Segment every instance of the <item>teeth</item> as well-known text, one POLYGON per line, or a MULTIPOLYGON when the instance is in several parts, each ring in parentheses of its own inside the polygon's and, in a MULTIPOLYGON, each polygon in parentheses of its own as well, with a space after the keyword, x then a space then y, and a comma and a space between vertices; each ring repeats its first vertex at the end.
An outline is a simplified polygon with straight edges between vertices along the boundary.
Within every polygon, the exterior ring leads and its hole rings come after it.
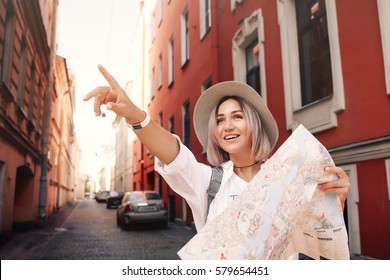
POLYGON ((231 136, 226 136, 225 138, 226 140, 230 140, 236 138, 237 138, 237 136, 229 135, 231 136))

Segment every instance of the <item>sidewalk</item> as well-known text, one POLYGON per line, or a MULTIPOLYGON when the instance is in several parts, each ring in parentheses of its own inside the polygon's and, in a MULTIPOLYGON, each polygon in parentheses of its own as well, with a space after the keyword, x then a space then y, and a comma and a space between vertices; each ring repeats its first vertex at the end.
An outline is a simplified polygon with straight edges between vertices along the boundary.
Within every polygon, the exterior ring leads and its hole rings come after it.
POLYGON ((66 220, 76 207, 78 203, 77 201, 72 201, 74 202, 69 202, 59 209, 61 210, 54 213, 47 218, 43 220, 37 220, 33 229, 25 232, 13 232, 10 240, 3 244, 0 248, 0 260, 9 259, 13 259, 12 255, 13 256, 19 256, 24 255, 25 260, 30 258, 25 252, 31 252, 43 242, 51 235, 55 232, 61 230, 61 226, 66 220))
POLYGON ((78 201, 71 201, 69 202, 68 202, 63 206, 56 212, 51 215, 46 219, 42 220, 38 220, 36 223, 35 229, 54 229, 61 226, 68 217, 73 210, 75 209, 78 204, 78 201))

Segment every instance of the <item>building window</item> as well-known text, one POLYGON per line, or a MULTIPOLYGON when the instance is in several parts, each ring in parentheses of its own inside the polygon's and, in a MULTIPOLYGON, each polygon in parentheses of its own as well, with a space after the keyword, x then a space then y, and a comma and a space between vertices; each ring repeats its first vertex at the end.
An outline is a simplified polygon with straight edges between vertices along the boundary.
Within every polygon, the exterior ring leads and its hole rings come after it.
POLYGON ((302 106, 309 104, 331 95, 333 91, 332 71, 331 66, 330 51, 325 0, 314 1, 312 0, 296 1, 297 33, 298 37, 299 57, 300 72, 302 95, 302 106))
POLYGON ((386 87, 386 91, 389 96, 390 94, 390 1, 386 0, 377 0, 378 4, 379 20, 381 33, 382 45, 384 60, 385 75, 386 87))
POLYGON ((18 93, 17 104, 23 111, 24 103, 24 96, 26 91, 27 93, 26 84, 26 78, 27 58, 27 44, 26 33, 24 33, 22 37, 21 44, 21 48, 19 64, 19 76, 18 81, 19 79, 18 89, 18 93))
MULTIPOLYGON (((140 162, 143 158, 143 153, 142 146, 143 146, 142 142, 138 141, 137 140, 138 155, 138 161, 140 162)), ((142 173, 142 166, 140 168, 142 173)))
POLYGON ((156 20, 156 16, 154 12, 152 16, 151 15, 150 26, 150 30, 151 42, 153 43, 156 37, 156 28, 157 30, 156 24, 157 26, 156 20))
POLYGON ((211 26, 211 13, 210 0, 199 0, 200 16, 200 39, 201 39, 206 35, 209 30, 211 26))
POLYGON ((28 111, 28 118, 33 125, 35 125, 34 117, 33 113, 34 109, 34 100, 35 90, 36 82, 35 84, 36 79, 35 60, 34 58, 33 61, 31 65, 29 87, 29 92, 28 111))
POLYGON ((336 0, 305 0, 301 1, 289 0, 282 1, 278 0, 277 5, 281 40, 284 95, 286 107, 286 119, 287 129, 294 129, 301 123, 313 133, 323 131, 337 126, 337 114, 345 109, 344 90, 337 21, 336 0))
POLYGON ((385 162, 386 173, 387 181, 388 198, 389 202, 390 200, 390 159, 386 159, 385 162))
POLYGON ((158 115, 158 121, 157 122, 159 126, 163 127, 163 114, 161 111, 158 115))
POLYGON ((234 79, 238 81, 244 82, 250 85, 261 95, 265 102, 267 102, 266 82, 265 69, 264 20, 260 9, 253 12, 250 16, 243 19, 240 24, 238 29, 235 34, 232 41, 233 46, 232 50, 234 75, 234 79))
POLYGON ((212 79, 213 78, 209 77, 202 83, 202 89, 201 87, 202 92, 203 92, 208 89, 208 88, 212 86, 212 79))
POLYGON ((162 76, 163 68, 162 70, 163 65, 162 60, 162 53, 160 53, 158 60, 158 88, 161 88, 162 86, 162 76))
POLYGON ((168 130, 173 134, 175 133, 174 120, 174 116, 171 116, 169 119, 169 121, 168 130))
POLYGON ((155 67, 152 68, 151 79, 151 97, 152 99, 155 95, 155 67))
POLYGON ((188 12, 188 8, 186 7, 181 16, 181 61, 182 67, 186 65, 188 63, 189 59, 189 31, 188 12))
MULTIPOLYGON (((202 84, 201 91, 202 93, 206 90, 212 86, 212 78, 211 76, 207 78, 202 84)), ((207 151, 205 147, 202 147, 202 152, 204 155, 207 151)))
POLYGON ((246 55, 246 83, 251 86, 260 94, 261 90, 260 79, 260 75, 259 54, 259 45, 257 37, 246 49, 245 53, 246 55))
POLYGON ((347 199, 345 203, 344 215, 348 232, 348 239, 349 247, 351 255, 361 255, 361 245, 359 215, 359 189, 357 175, 357 170, 356 165, 346 165, 340 166, 347 174, 349 176, 351 185, 353 186, 348 193, 347 199))
POLYGON ((230 4, 231 8, 231 11, 234 11, 237 5, 237 3, 240 3, 244 0, 230 0, 231 6, 230 4))
POLYGON ((157 14, 157 22, 158 26, 160 26, 162 22, 163 18, 163 0, 158 0, 157 7, 156 6, 157 12, 156 10, 157 14))
POLYGON ((37 102, 36 113, 36 131, 40 133, 41 133, 43 118, 42 119, 44 109, 44 105, 43 103, 46 98, 46 93, 45 95, 46 90, 47 89, 42 86, 42 83, 40 79, 38 86, 37 102))
MULTIPOLYGON (((158 118, 157 122, 160 127, 163 127, 163 112, 159 112, 158 117, 158 118)), ((150 155, 150 151, 151 150, 147 149, 147 154, 150 155)), ((145 147, 146 149, 146 146, 145 147)))
POLYGON ((183 144, 190 149, 190 130, 191 126, 190 121, 190 104, 188 100, 187 102, 183 104, 182 110, 183 122, 183 144))
POLYGON ((4 47, 2 55, 1 75, 1 79, 9 88, 11 85, 12 62, 14 46, 16 18, 14 8, 14 1, 8 1, 7 6, 5 26, 4 35, 4 47))
POLYGON ((168 43, 168 86, 170 86, 173 84, 174 80, 174 44, 173 37, 172 35, 168 43))

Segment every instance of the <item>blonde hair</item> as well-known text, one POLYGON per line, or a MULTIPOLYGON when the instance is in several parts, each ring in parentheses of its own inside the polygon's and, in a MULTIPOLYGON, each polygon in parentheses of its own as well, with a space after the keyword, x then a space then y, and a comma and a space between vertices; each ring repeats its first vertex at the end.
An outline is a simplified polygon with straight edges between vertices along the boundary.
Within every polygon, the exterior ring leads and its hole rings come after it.
POLYGON ((216 105, 211 112, 208 125, 208 134, 207 157, 209 163, 214 166, 220 166, 224 162, 230 160, 229 154, 222 149, 218 142, 216 132, 217 134, 217 113, 220 105, 227 100, 230 99, 236 100, 240 105, 246 118, 248 132, 252 140, 252 145, 251 154, 255 161, 260 161, 265 159, 271 152, 271 145, 268 136, 262 126, 260 117, 255 108, 243 98, 235 96, 225 96, 216 105))

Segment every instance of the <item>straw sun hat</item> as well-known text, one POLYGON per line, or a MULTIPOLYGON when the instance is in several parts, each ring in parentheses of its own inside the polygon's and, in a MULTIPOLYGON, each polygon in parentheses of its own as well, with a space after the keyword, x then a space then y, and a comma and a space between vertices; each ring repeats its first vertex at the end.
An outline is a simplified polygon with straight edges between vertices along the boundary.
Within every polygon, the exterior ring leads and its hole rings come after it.
POLYGON ((235 96, 243 98, 251 104, 257 111, 260 117, 262 125, 270 141, 271 147, 274 148, 279 135, 276 121, 261 97, 252 87, 242 82, 234 81, 225 81, 217 84, 209 88, 202 93, 197 102, 194 109, 194 128, 197 136, 202 146, 206 148, 208 143, 208 122, 212 110, 224 96, 235 96))

